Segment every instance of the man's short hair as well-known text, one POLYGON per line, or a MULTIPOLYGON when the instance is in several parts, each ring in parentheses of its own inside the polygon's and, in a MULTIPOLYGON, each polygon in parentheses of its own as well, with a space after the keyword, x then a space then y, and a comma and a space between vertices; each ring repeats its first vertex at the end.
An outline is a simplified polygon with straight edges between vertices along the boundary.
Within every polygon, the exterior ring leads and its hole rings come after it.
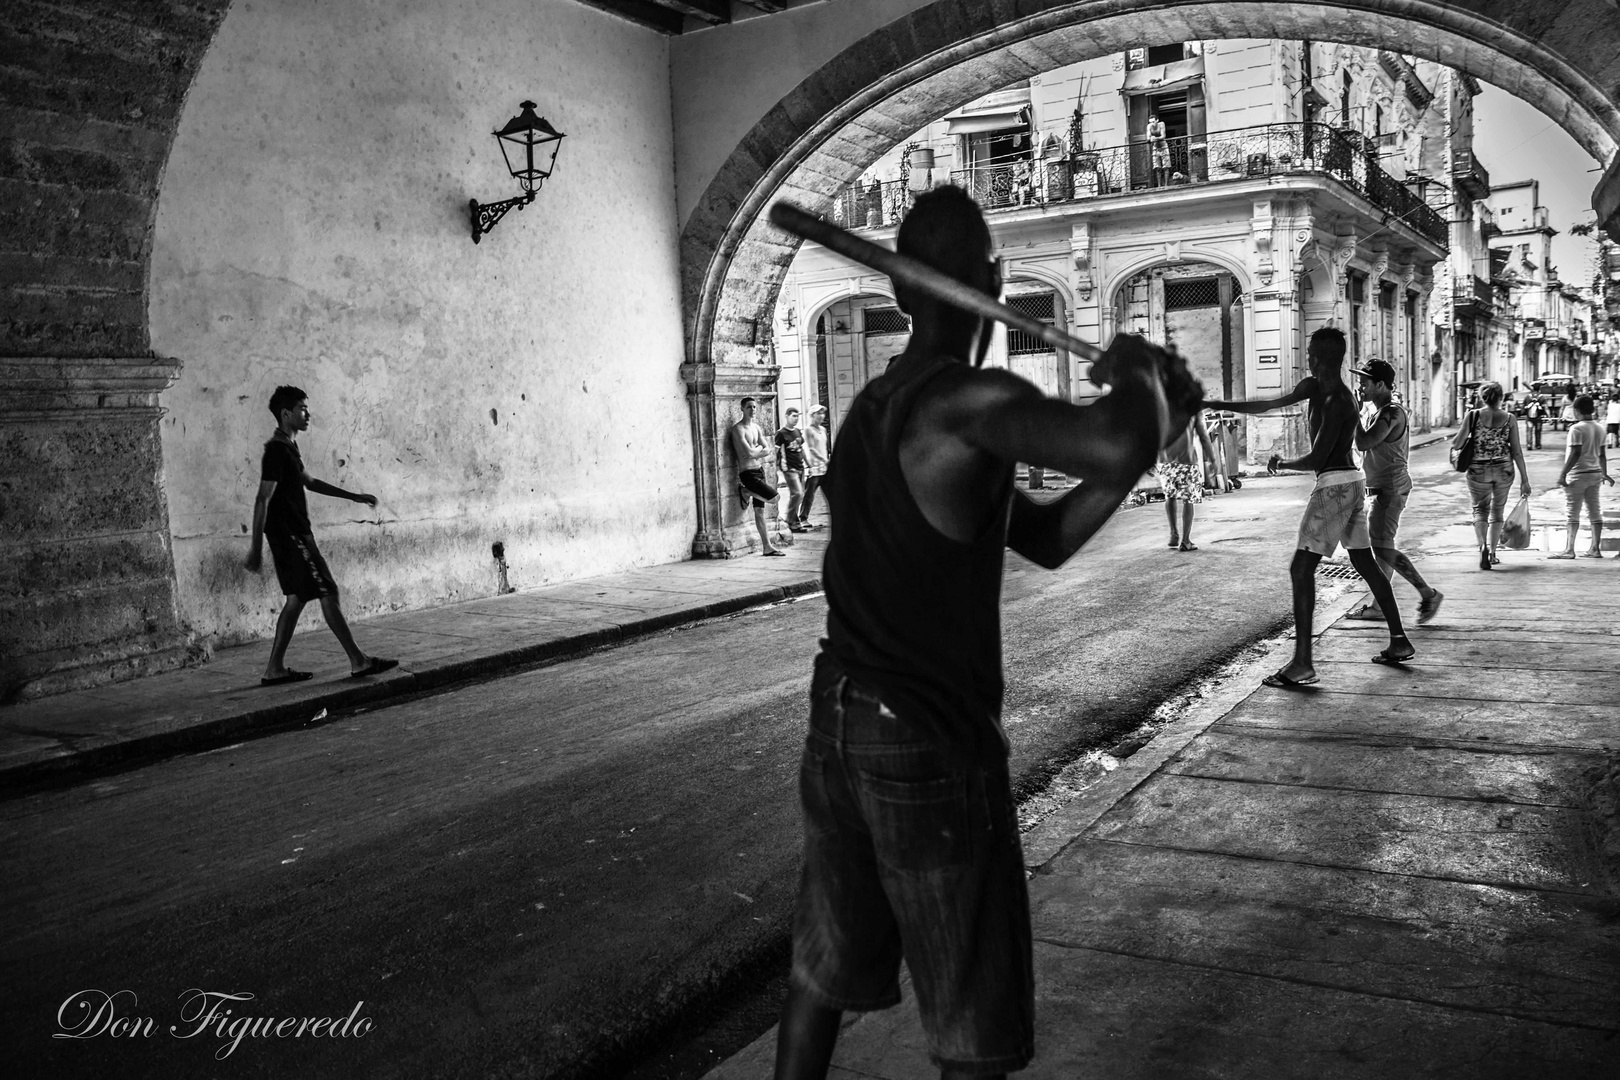
POLYGON ((756 399, 750 396, 741 398, 739 404, 739 408, 751 404, 757 404, 756 399))
POLYGON ((290 385, 281 385, 276 388, 269 399, 268 408, 279 424, 282 411, 295 408, 301 403, 307 400, 307 394, 300 388, 290 385))
POLYGON ((961 281, 972 282, 989 257, 991 236, 982 212, 976 202, 960 187, 945 185, 920 194, 900 225, 896 238, 896 250, 961 281))
POLYGON ((1336 327, 1324 326, 1311 333, 1310 342, 1324 359, 1342 363, 1347 350, 1347 345, 1344 333, 1336 327))
POLYGON ((1574 398, 1573 407, 1578 414, 1592 415, 1595 410, 1595 405, 1592 396, 1583 394, 1574 398))
POLYGON ((798 415, 800 411, 797 407, 790 407, 785 410, 785 415, 798 415))

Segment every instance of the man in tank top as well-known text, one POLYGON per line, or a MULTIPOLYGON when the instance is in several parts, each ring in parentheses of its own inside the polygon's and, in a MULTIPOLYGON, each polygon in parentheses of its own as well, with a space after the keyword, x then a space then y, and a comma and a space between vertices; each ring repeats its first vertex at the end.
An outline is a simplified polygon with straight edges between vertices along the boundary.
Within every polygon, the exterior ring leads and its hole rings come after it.
MULTIPOLYGON (((792 974, 778 1038, 776 1080, 825 1076, 844 1010, 876 1010, 898 1003, 901 957, 912 975, 931 1058, 947 1077, 1003 1074, 1027 1065, 1033 1051, 1033 975, 1027 892, 1000 714, 1003 687, 999 605, 1005 547, 1051 569, 1060 565, 1109 519, 1167 440, 1185 428, 1202 394, 1183 361, 1136 338, 1119 337, 1091 374, 1111 391, 1089 407, 1049 398, 1010 370, 980 368, 989 339, 989 323, 896 284, 897 301, 914 320, 908 348, 862 390, 841 423, 823 484, 834 524, 823 570, 829 618, 812 685, 811 718, 800 777, 806 828, 805 862, 795 917, 792 974), (1062 498, 1043 506, 1015 491, 1012 473, 1017 462, 1051 468, 1082 481, 1062 498)), ((1002 283, 983 214, 962 189, 947 186, 919 196, 899 230, 896 248, 992 297, 1002 283)))

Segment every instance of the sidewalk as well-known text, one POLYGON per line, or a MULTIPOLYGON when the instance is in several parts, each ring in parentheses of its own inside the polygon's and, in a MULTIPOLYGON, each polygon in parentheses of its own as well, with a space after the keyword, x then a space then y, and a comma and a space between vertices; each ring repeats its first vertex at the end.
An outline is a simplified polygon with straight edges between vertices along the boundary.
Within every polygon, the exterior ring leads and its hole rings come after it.
POLYGON ((275 726, 309 722, 331 711, 412 693, 525 664, 562 658, 640 635, 818 591, 826 530, 796 534, 785 558, 748 557, 669 564, 452 605, 351 620, 356 639, 369 654, 400 659, 400 668, 373 679, 349 679, 349 663, 332 634, 306 617, 289 651, 289 666, 315 672, 310 681, 272 688, 258 685, 271 647, 268 640, 218 650, 209 664, 0 709, 0 786, 28 781, 63 769, 110 764, 124 757, 185 749, 275 726))
MULTIPOLYGON (((1406 669, 1367 663, 1386 640, 1383 625, 1340 620, 1361 590, 1318 612, 1318 686, 1290 692, 1261 687, 1259 679, 1285 662, 1292 642, 1284 641, 1093 787, 1025 835, 1035 942, 1037 1058, 1020 1078, 1198 1078, 1611 1077, 1620 1075, 1620 865, 1599 862, 1586 830, 1616 834, 1583 810, 1593 771, 1620 750, 1620 561, 1546 562, 1541 551, 1506 552, 1495 571, 1478 571, 1471 526, 1461 519, 1426 542, 1419 568, 1447 594, 1440 617, 1410 631, 1419 655, 1406 669)), ((833 1078, 934 1079, 908 985, 900 1008, 849 1019, 834 1058, 833 1078)), ((711 1080, 757 1080, 770 1076, 775 1030, 708 1074, 711 1080)), ((1398 582, 1397 599, 1414 609, 1413 591, 1398 582)))
MULTIPOLYGON (((374 679, 349 680, 347 661, 332 635, 307 614, 290 650, 289 666, 316 673, 311 681, 279 687, 259 687, 270 643, 266 640, 218 650, 211 662, 182 670, 0 708, 0 787, 68 769, 106 765, 127 757, 184 750, 271 727, 310 722, 326 712, 376 702, 531 663, 558 659, 650 632, 818 591, 826 528, 796 535, 785 560, 755 556, 668 564, 476 601, 351 620, 359 643, 368 653, 401 659, 400 668, 374 679)), ((1413 437, 1414 450, 1451 436, 1448 430, 1413 437)), ((1066 481, 1051 484, 1054 496, 1073 485, 1066 481)), ((825 507, 819 507, 815 517, 825 525, 825 507)))

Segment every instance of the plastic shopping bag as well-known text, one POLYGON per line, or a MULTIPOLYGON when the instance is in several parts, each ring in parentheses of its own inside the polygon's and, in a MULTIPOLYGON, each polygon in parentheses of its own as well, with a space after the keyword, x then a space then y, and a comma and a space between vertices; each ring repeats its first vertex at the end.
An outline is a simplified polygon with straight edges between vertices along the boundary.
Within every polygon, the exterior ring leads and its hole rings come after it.
POLYGON ((1504 521, 1501 539, 1502 543, 1510 549, 1521 550, 1530 547, 1531 522, 1527 499, 1522 496, 1504 521))

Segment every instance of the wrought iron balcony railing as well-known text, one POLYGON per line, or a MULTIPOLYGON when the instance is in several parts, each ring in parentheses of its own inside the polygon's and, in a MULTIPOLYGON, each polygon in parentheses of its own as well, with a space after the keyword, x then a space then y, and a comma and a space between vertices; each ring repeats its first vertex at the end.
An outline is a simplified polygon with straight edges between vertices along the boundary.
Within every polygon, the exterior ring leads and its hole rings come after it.
MULTIPOLYGON (((1071 158, 1013 162, 952 172, 948 181, 967 190, 988 211, 1057 205, 1151 190, 1208 185, 1263 177, 1310 174, 1330 176, 1443 248, 1449 246, 1447 221, 1402 183, 1378 167, 1375 148, 1363 135, 1317 123, 1289 123, 1268 125, 1169 139, 1157 149, 1146 141, 1083 152, 1071 158)), ((900 181, 853 186, 836 195, 830 219, 853 229, 897 224, 914 197, 900 181)))
POLYGON ((1475 276, 1453 281, 1453 308, 1459 314, 1468 314, 1491 315, 1495 309, 1492 284, 1475 276))

